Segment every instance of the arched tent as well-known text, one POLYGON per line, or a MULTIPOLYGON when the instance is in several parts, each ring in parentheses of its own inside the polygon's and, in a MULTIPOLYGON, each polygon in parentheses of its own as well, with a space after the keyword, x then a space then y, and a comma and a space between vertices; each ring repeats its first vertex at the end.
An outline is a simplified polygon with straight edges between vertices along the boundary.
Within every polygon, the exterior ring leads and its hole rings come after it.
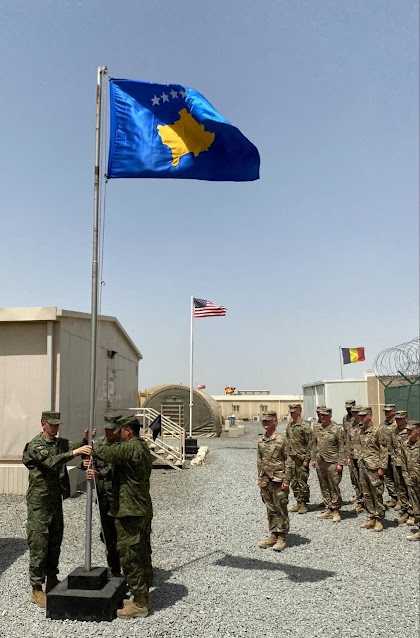
MULTIPOLYGON (((151 388, 152 392, 144 402, 142 407, 155 409, 176 422, 182 424, 188 435, 189 432, 189 387, 181 384, 168 384, 151 388)), ((210 396, 202 391, 193 390, 193 435, 197 437, 213 435, 219 436, 221 432, 222 416, 221 406, 210 396)))

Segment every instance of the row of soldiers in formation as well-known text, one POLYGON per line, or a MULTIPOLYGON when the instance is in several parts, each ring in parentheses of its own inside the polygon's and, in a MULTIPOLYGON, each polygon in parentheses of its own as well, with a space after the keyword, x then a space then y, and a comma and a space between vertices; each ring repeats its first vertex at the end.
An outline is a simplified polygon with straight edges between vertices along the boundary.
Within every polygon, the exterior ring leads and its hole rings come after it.
POLYGON ((86 478, 95 481, 102 530, 101 537, 106 546, 107 560, 111 576, 120 577, 122 568, 132 596, 117 613, 118 618, 147 617, 150 606, 149 590, 153 581, 150 537, 153 512, 150 491, 151 455, 147 443, 139 437, 140 424, 137 418, 123 416, 114 412, 105 416, 104 436, 95 442, 94 447, 88 445, 86 429, 84 439, 77 444, 59 436, 60 412, 44 411, 41 417, 42 432, 26 444, 23 455, 23 462, 29 470, 29 484, 27 494, 27 531, 29 550, 29 574, 31 586, 30 601, 42 607, 46 606, 46 594, 61 584, 57 577, 59 558, 64 529, 62 501, 70 495, 70 486, 66 463, 78 455, 82 458, 80 467, 86 470, 86 478))
POLYGON ((311 427, 303 421, 300 404, 289 404, 291 420, 284 435, 276 431, 277 412, 266 412, 261 416, 265 433, 258 442, 257 459, 258 483, 263 501, 266 505, 270 535, 258 543, 260 547, 282 551, 286 546, 286 538, 289 528, 288 511, 306 515, 310 495, 308 482, 310 465, 316 468, 325 510, 318 515, 318 519, 329 519, 336 523, 341 521, 340 510, 342 502, 340 485, 345 465, 349 466, 351 479, 355 492, 353 500, 356 504, 353 513, 367 513, 368 518, 360 527, 378 532, 382 531, 386 508, 394 508, 400 511, 398 523, 417 527, 416 531, 406 538, 411 541, 420 541, 420 421, 408 421, 407 411, 396 411, 394 404, 384 405, 384 422, 380 425, 373 424, 371 407, 358 406, 353 399, 346 402, 346 411, 342 427, 332 420, 332 410, 325 406, 317 406, 318 421, 311 427), (289 485, 298 503, 288 510, 289 485), (385 484, 391 499, 384 505, 383 495, 385 484))

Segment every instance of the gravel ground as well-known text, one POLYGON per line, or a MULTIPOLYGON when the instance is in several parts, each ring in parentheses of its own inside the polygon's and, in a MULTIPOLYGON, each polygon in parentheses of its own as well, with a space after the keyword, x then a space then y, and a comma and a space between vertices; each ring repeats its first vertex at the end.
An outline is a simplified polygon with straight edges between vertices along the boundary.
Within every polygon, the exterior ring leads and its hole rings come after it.
MULTIPOLYGON (((199 636, 214 637, 294 636, 339 638, 407 638, 419 635, 419 544, 405 541, 410 528, 396 525, 394 512, 388 513, 384 532, 380 534, 358 528, 365 518, 350 514, 352 490, 347 470, 342 483, 344 505, 342 523, 316 520, 319 511, 314 504, 306 516, 291 514, 291 530, 286 551, 280 553, 259 549, 256 542, 266 534, 265 510, 256 487, 256 440, 261 427, 254 423, 246 425, 247 435, 236 439, 211 439, 201 442, 210 448, 205 465, 177 472, 173 470, 155 469, 152 474, 152 493, 155 515, 153 523, 153 561, 155 568, 155 587, 151 595, 153 610, 147 619, 115 620, 111 623, 86 623, 46 620, 44 611, 28 602, 27 551, 25 536, 26 507, 24 497, 0 496, 1 515, 0 562, 0 635, 10 637, 79 638, 81 634, 122 638, 135 635, 158 638, 199 636)), ((66 526, 60 564, 62 578, 84 561, 85 495, 65 501, 64 508, 66 526)), ((92 564, 104 565, 103 549, 98 539, 98 519, 94 512, 92 564)), ((311 471, 311 503, 321 500, 315 473, 311 471)))

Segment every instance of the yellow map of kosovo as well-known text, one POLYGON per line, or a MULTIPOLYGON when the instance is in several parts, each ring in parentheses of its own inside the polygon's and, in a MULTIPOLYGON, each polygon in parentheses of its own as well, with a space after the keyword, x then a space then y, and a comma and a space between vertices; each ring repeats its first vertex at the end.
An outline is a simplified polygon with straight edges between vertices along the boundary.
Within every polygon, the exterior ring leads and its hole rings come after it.
POLYGON ((215 134, 204 130, 204 125, 198 123, 184 107, 179 113, 180 119, 172 124, 164 125, 158 125, 157 129, 163 143, 171 149, 172 155, 172 166, 177 166, 181 157, 192 152, 196 158, 200 153, 209 149, 215 139, 215 134))

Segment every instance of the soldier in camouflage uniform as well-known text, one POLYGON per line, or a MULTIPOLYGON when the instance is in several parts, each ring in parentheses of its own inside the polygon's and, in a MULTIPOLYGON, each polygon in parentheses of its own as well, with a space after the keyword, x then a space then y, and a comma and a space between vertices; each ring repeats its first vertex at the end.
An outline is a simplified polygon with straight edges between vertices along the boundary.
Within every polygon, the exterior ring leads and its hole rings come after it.
POLYGON ((359 413, 362 422, 362 426, 360 434, 360 445, 359 464, 360 478, 364 499, 364 505, 368 513, 368 521, 362 524, 361 527, 367 529, 372 529, 376 532, 381 532, 383 529, 383 520, 385 516, 385 508, 383 503, 384 477, 387 465, 388 452, 386 435, 382 427, 373 424, 372 419, 372 411, 369 406, 361 409, 359 413))
POLYGON ((110 513, 115 519, 118 546, 121 564, 133 597, 116 614, 121 618, 147 617, 150 604, 149 590, 153 582, 153 573, 151 559, 151 546, 150 542, 151 524, 153 514, 150 493, 150 476, 152 465, 151 455, 147 443, 139 437, 140 423, 136 418, 128 417, 124 419, 119 419, 114 429, 115 433, 120 432, 121 443, 107 444, 95 444, 91 455, 114 466, 113 483, 113 501, 110 513))
POLYGON ((343 417, 342 423, 343 423, 344 436, 344 440, 347 441, 348 437, 348 433, 352 423, 353 419, 352 413, 352 409, 356 404, 356 400, 347 400, 345 403, 346 413, 343 417))
POLYGON ((351 426, 349 427, 347 441, 347 449, 348 463, 350 467, 350 472, 351 480, 355 490, 357 504, 355 508, 352 512, 358 514, 365 511, 363 503, 363 491, 361 485, 359 467, 360 445, 361 419, 359 412, 362 406, 353 406, 351 411, 353 420, 351 426))
POLYGON ((391 455, 393 471, 398 499, 401 506, 401 515, 398 519, 398 524, 405 524, 409 518, 413 516, 413 512, 409 500, 408 489, 403 476, 402 467, 401 449, 408 439, 408 431, 407 429, 408 415, 406 411, 400 411, 395 413, 396 422, 391 433, 392 455, 391 455))
POLYGON ((257 456, 258 486, 260 487, 262 499, 266 506, 270 536, 259 542, 259 547, 263 548, 272 547, 276 551, 282 551, 286 546, 286 536, 289 530, 289 521, 287 508, 290 479, 290 469, 288 461, 285 435, 276 432, 277 418, 276 412, 266 412, 261 416, 265 434, 258 442, 257 456))
POLYGON ((342 429, 331 419, 332 413, 331 408, 324 408, 320 413, 322 423, 321 427, 317 427, 313 432, 312 453, 312 465, 317 471, 320 487, 326 508, 324 512, 317 516, 321 519, 327 519, 332 518, 334 523, 341 521, 339 510, 341 506, 342 500, 339 485, 341 481, 343 468, 345 461, 345 446, 342 429))
MULTIPOLYGON (((317 421, 313 423, 312 427, 312 431, 315 432, 316 429, 322 427, 321 412, 322 410, 326 409, 327 406, 323 405, 317 405, 316 408, 317 417, 317 421)), ((320 501, 317 506, 320 508, 325 508, 326 506, 325 501, 320 501)))
POLYGON ((25 445, 22 461, 29 471, 29 484, 27 492, 27 530, 29 550, 29 573, 31 587, 30 600, 41 607, 46 607, 46 594, 58 584, 57 574, 60 551, 63 534, 63 519, 62 500, 70 496, 70 486, 66 463, 76 456, 90 453, 91 448, 86 443, 87 431, 84 440, 78 443, 72 443, 66 439, 57 437, 60 423, 60 412, 44 411, 41 416, 42 432, 25 445), (45 594, 42 588, 46 578, 45 594))
POLYGON ((311 453, 312 433, 311 427, 302 421, 302 411, 301 404, 289 404, 290 415, 292 420, 287 426, 286 432, 287 448, 287 453, 291 470, 291 485, 297 504, 288 511, 293 512, 297 512, 304 515, 308 511, 306 505, 310 499, 310 491, 308 483, 311 453))
POLYGON ((408 521, 407 524, 412 524, 417 526, 417 531, 411 535, 406 537, 409 541, 420 541, 420 421, 409 421, 407 425, 408 437, 406 444, 402 446, 401 452, 403 476, 408 489, 410 502, 413 512, 413 519, 408 521))
POLYGON ((398 501, 392 465, 392 430, 395 424, 395 404, 388 404, 383 407, 384 415, 384 420, 381 425, 383 427, 387 437, 388 451, 388 464, 384 479, 385 485, 388 491, 390 499, 385 505, 388 508, 392 508, 396 506, 398 501))
MULTIPOLYGON (((90 480, 94 479, 101 523, 101 539, 105 544, 108 567, 113 577, 121 576, 120 560, 117 545, 117 535, 114 517, 109 514, 113 503, 113 466, 100 459, 96 459, 91 467, 89 458, 83 461, 83 467, 86 471, 86 478, 90 480)), ((117 412, 109 412, 104 417, 104 430, 105 436, 97 440, 95 444, 112 444, 120 441, 120 432, 114 432, 117 422, 123 415, 117 412)))

